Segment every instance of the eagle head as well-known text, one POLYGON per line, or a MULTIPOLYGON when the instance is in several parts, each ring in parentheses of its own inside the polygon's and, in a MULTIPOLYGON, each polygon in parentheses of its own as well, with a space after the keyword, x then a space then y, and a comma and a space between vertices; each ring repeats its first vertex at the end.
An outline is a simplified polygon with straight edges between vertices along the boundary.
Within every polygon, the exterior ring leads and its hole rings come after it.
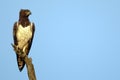
POLYGON ((20 17, 29 17, 27 16, 31 15, 31 11, 27 9, 21 9, 19 13, 20 17))

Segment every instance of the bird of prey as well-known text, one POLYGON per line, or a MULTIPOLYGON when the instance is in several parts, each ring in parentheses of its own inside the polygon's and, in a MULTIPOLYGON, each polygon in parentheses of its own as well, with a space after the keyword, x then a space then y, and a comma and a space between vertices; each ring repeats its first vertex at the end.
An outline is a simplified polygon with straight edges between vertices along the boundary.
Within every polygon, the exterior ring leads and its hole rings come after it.
MULTIPOLYGON (((27 55, 28 55, 32 44, 33 36, 34 38, 35 27, 34 23, 30 22, 28 16, 29 18, 30 13, 31 14, 30 10, 26 9, 21 9, 19 13, 19 20, 16 22, 15 23, 13 27, 13 33, 14 45, 19 49, 23 51, 21 52, 23 52, 27 55)), ((16 53, 18 67, 20 72, 21 72, 23 68, 24 68, 25 62, 22 57, 21 57, 17 54, 16 53)))

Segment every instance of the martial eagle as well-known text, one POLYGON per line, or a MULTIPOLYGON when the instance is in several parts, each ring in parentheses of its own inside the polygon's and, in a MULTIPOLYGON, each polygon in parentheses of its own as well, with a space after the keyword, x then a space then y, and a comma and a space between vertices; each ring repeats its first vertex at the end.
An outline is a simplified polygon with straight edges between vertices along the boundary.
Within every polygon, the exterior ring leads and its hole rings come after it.
MULTIPOLYGON (((34 23, 30 22, 28 18, 31 13, 30 10, 26 9, 21 9, 19 13, 19 20, 16 22, 15 23, 13 27, 13 34, 14 44, 17 48, 21 50, 27 55, 28 55, 32 44, 32 42, 34 35, 35 27, 34 23)), ((22 58, 17 54, 16 53, 18 67, 21 72, 24 67, 25 63, 23 59, 24 58, 22 58)))

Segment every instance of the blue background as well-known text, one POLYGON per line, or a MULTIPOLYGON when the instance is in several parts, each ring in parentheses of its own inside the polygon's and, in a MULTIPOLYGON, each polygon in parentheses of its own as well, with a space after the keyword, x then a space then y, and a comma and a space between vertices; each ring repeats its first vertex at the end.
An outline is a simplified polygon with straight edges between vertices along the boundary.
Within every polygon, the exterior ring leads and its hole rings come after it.
POLYGON ((32 47, 30 52, 29 57, 32 57, 33 63, 35 68, 37 80, 120 80, 120 0, 1 0, 0 3, 0 59, 0 79, 5 80, 28 80, 27 72, 25 66, 22 72, 19 72, 16 60, 16 56, 11 45, 13 41, 12 31, 14 22, 18 20, 19 14, 20 9, 30 9, 33 14, 29 17, 30 21, 35 23, 36 29, 32 47))

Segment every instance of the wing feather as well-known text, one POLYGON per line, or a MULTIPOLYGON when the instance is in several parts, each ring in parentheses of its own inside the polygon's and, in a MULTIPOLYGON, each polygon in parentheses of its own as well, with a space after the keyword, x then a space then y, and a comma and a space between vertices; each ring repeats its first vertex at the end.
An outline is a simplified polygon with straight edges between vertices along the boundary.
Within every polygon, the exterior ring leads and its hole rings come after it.
POLYGON ((17 45, 18 43, 16 33, 17 35, 18 28, 17 23, 16 21, 13 27, 13 34, 14 44, 17 45))
POLYGON ((31 47, 34 35, 35 30, 35 26, 33 22, 32 25, 32 36, 30 40, 28 42, 28 49, 27 56, 29 52, 31 47))

